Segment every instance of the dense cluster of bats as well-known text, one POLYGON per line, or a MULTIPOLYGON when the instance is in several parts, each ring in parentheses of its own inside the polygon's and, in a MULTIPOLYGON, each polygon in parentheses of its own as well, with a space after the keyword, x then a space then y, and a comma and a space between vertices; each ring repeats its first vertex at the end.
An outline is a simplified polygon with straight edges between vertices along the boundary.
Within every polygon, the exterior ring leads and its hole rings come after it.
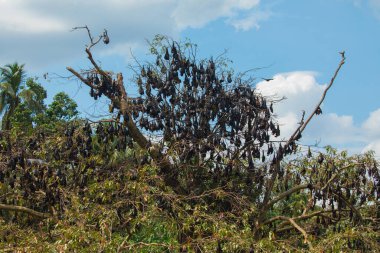
POLYGON ((309 171, 308 179, 312 185, 318 186, 324 185, 330 180, 339 177, 336 181, 327 185, 327 187, 316 187, 313 190, 314 204, 319 203, 323 209, 329 208, 332 212, 332 217, 338 221, 341 217, 341 213, 343 209, 348 209, 350 218, 351 219, 355 218, 354 209, 351 207, 361 206, 368 201, 379 200, 380 198, 380 177, 379 170, 376 163, 355 165, 352 168, 341 171, 339 167, 335 165, 333 160, 325 160, 320 158, 316 158, 319 164, 319 169, 315 164, 309 171))
MULTIPOLYGON (((206 168, 207 172, 203 180, 220 184, 227 183, 221 179, 231 180, 234 188, 229 190, 257 197, 262 196, 266 182, 274 171, 273 164, 277 164, 287 155, 297 151, 296 141, 301 138, 300 134, 286 144, 275 138, 280 136, 280 129, 273 116, 273 103, 255 92, 254 88, 240 77, 234 77, 231 72, 220 68, 217 61, 212 59, 196 61, 191 54, 186 54, 177 43, 173 42, 163 47, 162 53, 158 51, 155 63, 141 66, 135 78, 138 93, 138 97, 128 97, 128 114, 123 115, 125 121, 133 120, 144 134, 163 136, 156 139, 161 145, 163 155, 176 154, 170 162, 177 163, 177 169, 188 165, 192 168, 206 168)), ((87 164, 83 170, 77 169, 72 178, 67 177, 68 166, 55 167, 50 165, 52 161, 63 161, 67 164, 75 164, 70 169, 75 170, 76 160, 89 158, 94 151, 95 142, 99 144, 107 151, 110 147, 123 151, 133 147, 134 142, 126 123, 118 120, 91 124, 85 120, 80 124, 68 124, 62 133, 64 142, 51 148, 47 156, 47 164, 28 164, 27 161, 45 140, 42 132, 29 140, 26 150, 13 155, 7 159, 7 166, 0 168, 0 182, 6 182, 10 188, 22 187, 26 199, 39 190, 44 193, 44 206, 53 205, 60 201, 60 193, 58 185, 65 187, 69 182, 83 188, 86 184, 86 171, 91 165, 87 164)), ((348 211, 349 218, 358 223, 359 216, 355 211, 355 206, 362 206, 366 201, 380 198, 380 180, 379 169, 375 166, 360 166, 341 172, 331 159, 327 159, 322 154, 313 158, 309 149, 308 160, 315 159, 315 166, 297 171, 285 171, 284 166, 279 166, 277 187, 286 191, 291 187, 307 182, 313 198, 313 207, 320 204, 323 209, 332 210, 330 221, 318 216, 317 224, 327 225, 332 222, 337 222, 348 211), (335 176, 337 180, 329 182, 335 176)), ((94 69, 87 73, 86 82, 91 87, 90 95, 96 100, 103 95, 111 98, 110 112, 120 109, 120 104, 114 104, 124 95, 116 80, 104 72, 94 69)), ((191 181, 202 173, 198 170, 192 174, 182 174, 192 177, 185 180, 191 181)), ((105 31, 104 43, 110 42, 105 31)), ((316 114, 323 113, 319 107, 316 114)))
POLYGON ((28 156, 30 156, 25 149, 21 149, 21 151, 15 152, 9 158, 8 156, 6 167, 0 167, 0 183, 3 183, 9 187, 7 191, 9 192, 10 196, 3 195, 0 200, 1 203, 16 204, 15 200, 12 194, 20 192, 24 203, 29 203, 28 205, 37 210, 43 210, 41 211, 49 210, 49 207, 59 204, 60 208, 61 193, 58 187, 59 184, 66 185, 66 178, 61 169, 56 170, 49 166, 44 160, 38 159, 29 159, 28 156))
POLYGON ((133 119, 138 122, 141 128, 152 133, 162 134, 164 143, 169 146, 175 143, 177 153, 181 154, 179 161, 187 163, 196 157, 204 160, 215 161, 219 164, 228 164, 228 160, 246 158, 251 160, 259 158, 264 161, 266 156, 272 154, 275 150, 269 136, 280 136, 280 130, 278 124, 272 119, 273 107, 249 85, 244 83, 238 78, 234 79, 228 71, 219 71, 217 64, 213 59, 198 62, 184 55, 178 44, 174 43, 165 48, 162 54, 158 54, 155 64, 143 66, 138 74, 136 81, 140 97, 131 99, 133 119), (268 152, 260 152, 265 144, 268 152))
MULTIPOLYGON (((82 189, 86 187, 88 178, 87 171, 92 165, 87 162, 87 158, 94 154, 93 146, 101 144, 102 150, 98 151, 108 154, 111 147, 120 150, 133 147, 133 142, 128 136, 128 130, 117 123, 113 122, 97 123, 96 127, 92 127, 89 122, 85 121, 83 123, 75 124, 67 124, 59 136, 54 138, 54 140, 61 140, 53 145, 49 144, 52 141, 43 132, 39 132, 29 138, 26 142, 25 146, 19 143, 15 143, 10 157, 2 156, 4 166, 0 166, 0 183, 4 183, 9 186, 10 190, 21 192, 25 202, 29 202, 34 209, 38 210, 45 211, 51 206, 58 204, 62 206, 62 197, 60 191, 60 187, 78 187, 82 189), (35 154, 46 154, 43 159, 35 159, 35 154)), ((0 199, 1 204, 9 201, 3 195, 4 199, 0 199)))

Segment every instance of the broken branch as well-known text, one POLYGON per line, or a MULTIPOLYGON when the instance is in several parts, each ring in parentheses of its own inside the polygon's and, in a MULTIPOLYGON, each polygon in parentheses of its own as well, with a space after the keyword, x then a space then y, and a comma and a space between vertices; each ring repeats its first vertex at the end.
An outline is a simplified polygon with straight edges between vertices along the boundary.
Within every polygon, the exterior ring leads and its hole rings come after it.
POLYGON ((22 212, 44 219, 53 217, 51 215, 51 214, 39 212, 25 207, 13 205, 0 204, 0 210, 6 210, 18 212, 22 212))

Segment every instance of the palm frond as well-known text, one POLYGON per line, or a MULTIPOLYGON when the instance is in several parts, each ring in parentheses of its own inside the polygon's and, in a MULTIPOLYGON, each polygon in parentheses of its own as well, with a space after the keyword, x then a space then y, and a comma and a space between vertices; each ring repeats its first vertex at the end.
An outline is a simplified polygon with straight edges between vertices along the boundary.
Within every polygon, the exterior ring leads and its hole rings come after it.
POLYGON ((5 94, 10 97, 14 99, 16 97, 16 93, 13 88, 11 84, 9 83, 0 83, 0 92, 5 94))
POLYGON ((9 64, 5 65, 5 67, 0 68, 1 80, 2 82, 11 84, 12 87, 15 92, 16 93, 17 93, 24 82, 26 75, 25 71, 24 70, 24 64, 20 65, 17 63, 13 63, 15 64, 9 64))

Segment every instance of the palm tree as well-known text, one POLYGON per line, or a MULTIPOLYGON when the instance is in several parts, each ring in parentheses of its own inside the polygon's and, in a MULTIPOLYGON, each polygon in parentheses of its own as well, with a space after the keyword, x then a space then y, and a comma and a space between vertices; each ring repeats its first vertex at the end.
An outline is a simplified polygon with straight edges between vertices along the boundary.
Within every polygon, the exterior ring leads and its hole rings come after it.
POLYGON ((10 130, 11 128, 10 119, 19 103, 20 103, 20 98, 23 95, 21 91, 22 90, 25 77, 24 64, 20 65, 17 63, 12 64, 8 64, 0 68, 0 114, 4 113, 2 120, 2 130, 10 130))

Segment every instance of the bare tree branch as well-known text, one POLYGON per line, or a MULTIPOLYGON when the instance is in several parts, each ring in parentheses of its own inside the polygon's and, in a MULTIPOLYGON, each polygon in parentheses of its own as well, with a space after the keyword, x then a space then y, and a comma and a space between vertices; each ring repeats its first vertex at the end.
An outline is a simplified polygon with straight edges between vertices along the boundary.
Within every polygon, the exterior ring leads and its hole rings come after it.
POLYGON ((339 53, 341 54, 341 60, 332 78, 331 79, 329 84, 324 91, 320 100, 315 107, 313 111, 309 116, 306 121, 302 124, 300 124, 299 128, 294 132, 285 145, 286 146, 288 146, 291 142, 295 140, 298 134, 302 134, 302 133, 313 117, 317 112, 320 108, 320 107, 324 100, 328 91, 332 86, 341 68, 345 63, 346 58, 345 57, 344 51, 339 53))
POLYGON ((292 188, 287 191, 284 192, 279 195, 272 200, 267 203, 265 207, 262 208, 265 210, 269 208, 279 201, 294 193, 299 191, 303 189, 305 189, 309 187, 309 184, 301 184, 303 185, 299 185, 292 188))
POLYGON ((291 218, 283 216, 277 216, 272 219, 276 218, 274 219, 279 220, 284 220, 288 222, 303 235, 304 239, 304 243, 307 243, 309 247, 310 251, 311 249, 312 251, 313 247, 311 243, 308 239, 308 235, 306 231, 299 225, 297 224, 293 218, 291 218))
MULTIPOLYGON (((320 107, 326 96, 328 90, 330 89, 334 82, 341 68, 344 64, 346 59, 345 56, 344 51, 340 53, 341 55, 341 60, 329 84, 324 91, 320 100, 315 107, 315 108, 305 122, 303 122, 303 116, 301 122, 301 123, 288 140, 284 146, 284 150, 285 149, 292 143, 297 140, 311 120, 316 113, 317 111, 320 107)), ((278 172, 280 168, 280 164, 282 159, 277 159, 277 161, 271 166, 274 166, 274 171, 267 185, 265 194, 263 202, 263 207, 266 207, 268 202, 269 202, 270 196, 271 193, 274 185, 275 180, 277 177, 278 172)))
POLYGON ((99 67, 99 66, 95 61, 93 58, 92 54, 89 48, 86 48, 85 50, 88 56, 88 58, 99 74, 100 74, 106 78, 111 79, 111 76, 99 67))
POLYGON ((84 83, 90 87, 91 88, 95 89, 96 87, 86 79, 80 74, 76 71, 70 67, 66 67, 66 69, 76 76, 79 79, 84 83))
MULTIPOLYGON (((131 137, 140 147, 147 150, 161 169, 166 183, 171 186, 179 192, 184 193, 176 177, 176 173, 167 156, 161 153, 159 146, 152 144, 142 133, 133 120, 129 100, 125 89, 123 77, 121 73, 117 74, 116 80, 112 80, 111 74, 103 70, 94 60, 90 49, 97 44, 104 35, 101 35, 98 40, 94 40, 88 27, 84 26, 85 27, 77 27, 72 30, 81 29, 86 29, 90 39, 91 44, 87 46, 85 50, 91 63, 94 67, 96 73, 100 75, 111 83, 114 82, 116 88, 120 94, 116 96, 107 92, 103 94, 110 99, 115 109, 119 109, 121 114, 123 117, 124 124, 128 129, 131 137)), ((85 78, 79 73, 70 67, 66 69, 72 73, 86 85, 95 90, 99 90, 100 87, 95 85, 85 78)))
MULTIPOLYGON (((333 212, 333 210, 322 210, 307 214, 303 214, 299 216, 293 217, 291 218, 294 220, 304 220, 309 219, 316 216, 324 216, 326 217, 324 214, 333 212)), ((275 216, 265 221, 262 225, 266 225, 275 222, 273 221, 281 220, 281 217, 283 216, 275 216)), ((347 212, 351 210, 349 209, 342 209, 341 211, 347 212)), ((287 224, 288 223, 281 223, 280 226, 287 224)), ((332 218, 327 216, 329 218, 331 219, 332 218)))
POLYGON ((20 206, 12 205, 0 204, 0 210, 5 210, 18 212, 22 212, 44 219, 53 217, 50 215, 52 214, 38 212, 28 208, 20 206))
POLYGON ((94 46, 100 42, 100 41, 103 37, 103 35, 100 35, 98 39, 96 40, 95 41, 92 35, 90 30, 87 25, 80 27, 76 27, 72 28, 72 32, 73 31, 81 29, 86 29, 91 43, 89 46, 88 44, 86 49, 86 53, 88 49, 89 50, 94 46))

